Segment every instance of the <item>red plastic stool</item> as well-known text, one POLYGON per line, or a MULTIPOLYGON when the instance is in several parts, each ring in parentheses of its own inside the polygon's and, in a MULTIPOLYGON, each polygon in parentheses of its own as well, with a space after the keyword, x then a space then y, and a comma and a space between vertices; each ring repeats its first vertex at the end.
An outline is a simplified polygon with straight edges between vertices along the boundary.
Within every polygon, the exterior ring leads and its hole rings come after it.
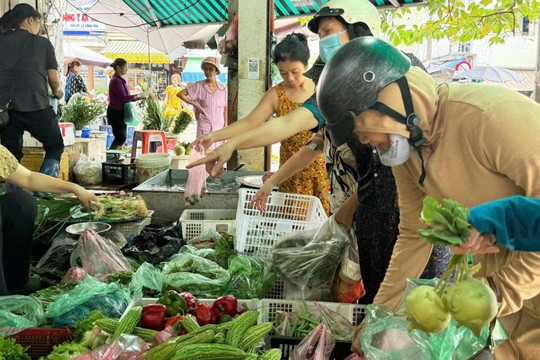
POLYGON ((166 137, 164 131, 150 130, 142 130, 134 132, 131 153, 131 157, 135 158, 136 156, 138 141, 142 141, 142 153, 144 154, 149 153, 149 146, 151 142, 160 142, 161 146, 157 148, 157 152, 167 152, 166 147, 167 142, 166 137))

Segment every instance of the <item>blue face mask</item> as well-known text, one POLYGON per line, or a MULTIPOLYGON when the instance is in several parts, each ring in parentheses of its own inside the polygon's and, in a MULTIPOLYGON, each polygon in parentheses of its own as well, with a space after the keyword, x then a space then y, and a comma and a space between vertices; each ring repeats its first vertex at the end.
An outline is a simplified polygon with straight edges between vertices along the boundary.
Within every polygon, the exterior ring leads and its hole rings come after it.
POLYGON ((340 39, 340 35, 344 32, 339 32, 327 36, 322 39, 320 39, 319 44, 319 54, 323 63, 327 63, 331 58, 339 49, 342 45, 340 39))

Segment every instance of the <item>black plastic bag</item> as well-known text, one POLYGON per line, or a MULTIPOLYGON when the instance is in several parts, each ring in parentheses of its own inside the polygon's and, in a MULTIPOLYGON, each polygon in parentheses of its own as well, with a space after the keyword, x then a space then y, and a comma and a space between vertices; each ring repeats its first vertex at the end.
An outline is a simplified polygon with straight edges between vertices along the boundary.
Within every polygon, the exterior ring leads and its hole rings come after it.
POLYGON ((182 246, 186 244, 181 237, 181 232, 180 225, 170 225, 164 226, 154 225, 150 225, 145 227, 139 235, 129 239, 127 245, 122 249, 123 255, 137 259, 141 263, 145 261, 154 265, 161 263, 177 253, 182 246))

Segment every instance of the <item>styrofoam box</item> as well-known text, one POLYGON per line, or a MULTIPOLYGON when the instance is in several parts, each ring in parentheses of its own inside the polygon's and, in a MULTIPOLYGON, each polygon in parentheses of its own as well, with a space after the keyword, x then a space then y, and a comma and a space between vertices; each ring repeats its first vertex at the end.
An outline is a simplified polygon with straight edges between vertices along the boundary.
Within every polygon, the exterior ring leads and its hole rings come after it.
MULTIPOLYGON (((268 299, 260 299, 258 309, 260 314, 258 323, 267 322, 274 322, 279 312, 297 312, 305 307, 301 300, 290 300, 268 299)), ((354 326, 359 325, 363 319, 365 314, 366 305, 337 303, 333 302, 317 302, 320 304, 338 313, 348 320, 354 326)), ((319 313, 314 301, 305 301, 305 302, 312 313, 319 313)))
MULTIPOLYGON (((123 318, 130 309, 135 306, 143 306, 149 304, 155 304, 159 298, 135 297, 130 303, 125 310, 121 318, 123 318)), ((242 308, 244 304, 246 305, 249 310, 258 310, 259 303, 258 299, 238 299, 238 308, 242 308)), ((199 303, 203 302, 208 303, 212 305, 215 299, 202 299, 198 298, 199 303)))
POLYGON ((327 216, 319 199, 313 196, 276 192, 272 192, 268 197, 266 211, 262 213, 256 208, 249 208, 249 204, 258 190, 240 188, 236 217, 236 228, 235 247, 238 252, 269 260, 273 259, 271 250, 283 235, 296 231, 317 228, 327 220, 327 216))
MULTIPOLYGON (((74 123, 58 123, 62 135, 64 146, 69 146, 75 144, 75 138, 74 123)), ((33 135, 26 131, 25 131, 23 135, 23 147, 43 147, 42 143, 35 139, 33 135)))
POLYGON ((233 219, 236 217, 236 210, 232 209, 185 209, 182 213, 179 219, 182 225, 182 233, 184 240, 188 241, 204 233, 209 230, 214 230, 218 232, 225 232, 234 236, 236 228, 236 220, 233 219), (221 220, 224 218, 232 218, 232 220, 221 220))

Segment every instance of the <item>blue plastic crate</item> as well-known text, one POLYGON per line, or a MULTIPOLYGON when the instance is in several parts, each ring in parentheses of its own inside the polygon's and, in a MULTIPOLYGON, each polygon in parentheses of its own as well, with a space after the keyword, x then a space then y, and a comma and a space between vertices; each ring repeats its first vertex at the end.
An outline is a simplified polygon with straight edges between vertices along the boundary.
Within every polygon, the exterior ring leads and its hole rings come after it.
POLYGON ((108 134, 112 134, 112 126, 110 125, 99 125, 99 131, 106 131, 108 134))

